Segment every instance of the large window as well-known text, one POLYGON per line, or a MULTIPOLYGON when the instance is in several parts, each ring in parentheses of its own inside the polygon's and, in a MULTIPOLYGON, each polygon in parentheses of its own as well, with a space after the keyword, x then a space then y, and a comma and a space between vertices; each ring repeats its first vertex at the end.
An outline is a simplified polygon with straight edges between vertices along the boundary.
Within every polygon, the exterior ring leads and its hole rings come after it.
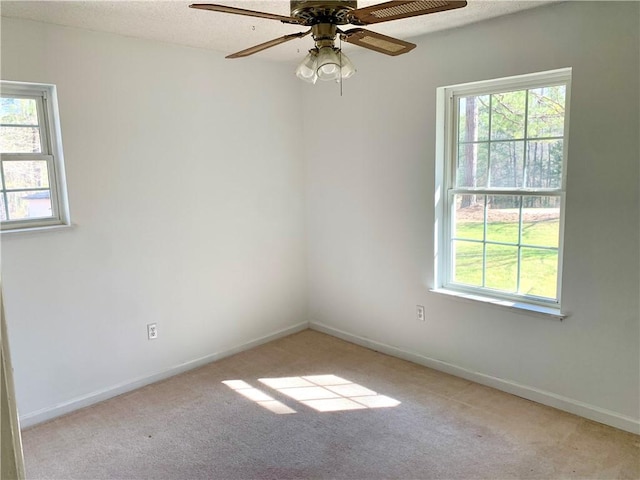
POLYGON ((3 231, 37 228, 69 224, 59 124, 56 105, 55 86, 3 81, 1 86, 0 111, 0 151, 1 155, 0 182, 0 218, 3 231))
POLYGON ((440 120, 442 124, 438 184, 440 195, 436 214, 439 226, 437 287, 467 293, 532 305, 559 307, 561 288, 562 233, 563 229, 570 69, 555 71, 443 88, 439 90, 440 120))

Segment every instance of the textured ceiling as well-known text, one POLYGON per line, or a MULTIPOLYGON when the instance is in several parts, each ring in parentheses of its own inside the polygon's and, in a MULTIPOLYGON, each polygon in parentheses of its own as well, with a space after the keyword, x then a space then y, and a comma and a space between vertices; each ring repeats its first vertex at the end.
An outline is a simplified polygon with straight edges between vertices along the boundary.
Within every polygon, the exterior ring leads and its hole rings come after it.
MULTIPOLYGON (((180 1, 90 1, 1 1, 0 6, 2 16, 21 18, 172 43, 217 51, 223 56, 284 35, 306 30, 305 27, 283 24, 278 21, 192 9, 188 8, 189 3, 204 3, 208 0, 180 1)), ((379 24, 367 27, 374 31, 404 39, 444 29, 452 28, 534 7, 558 0, 517 1, 513 0, 469 0, 465 8, 379 24)), ((314 45, 310 36, 271 48, 255 55, 264 59, 278 61, 294 61, 314 45)), ((214 3, 289 16, 289 0, 252 1, 248 0, 218 1, 214 3)), ((362 7, 383 2, 361 0, 357 6, 362 7)), ((345 48, 346 52, 358 48, 350 45, 345 48)))

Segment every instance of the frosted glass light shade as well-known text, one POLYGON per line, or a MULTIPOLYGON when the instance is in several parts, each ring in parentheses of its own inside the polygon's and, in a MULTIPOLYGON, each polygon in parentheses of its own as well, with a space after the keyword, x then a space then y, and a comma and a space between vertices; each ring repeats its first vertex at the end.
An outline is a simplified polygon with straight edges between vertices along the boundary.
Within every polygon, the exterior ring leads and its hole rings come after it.
POLYGON ((347 79, 354 75, 356 70, 353 64, 349 58, 341 51, 339 53, 342 65, 341 71, 341 75, 343 79, 347 79))
POLYGON ((340 59, 334 48, 329 46, 320 48, 317 57, 317 74, 319 79, 325 81, 329 81, 338 79, 340 75, 340 59))
POLYGON ((317 58, 317 54, 315 52, 311 51, 303 60, 299 65, 296 70, 296 76, 301 79, 309 83, 315 84, 318 78, 316 62, 317 58))

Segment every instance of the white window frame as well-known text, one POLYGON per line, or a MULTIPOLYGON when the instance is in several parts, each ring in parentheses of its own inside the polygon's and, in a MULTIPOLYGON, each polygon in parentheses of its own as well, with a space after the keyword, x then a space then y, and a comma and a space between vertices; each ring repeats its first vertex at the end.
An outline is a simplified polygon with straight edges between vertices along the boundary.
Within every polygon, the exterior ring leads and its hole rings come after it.
POLYGON ((476 300, 563 318, 561 311, 561 286, 564 243, 565 201, 567 165, 571 78, 571 67, 556 70, 491 80, 441 87, 437 91, 435 199, 434 250, 434 284, 432 291, 472 300, 476 300), (533 188, 490 188, 474 189, 455 187, 458 128, 458 97, 481 95, 559 85, 566 85, 566 95, 563 144, 563 154, 562 175, 560 187, 551 189, 533 188), (461 190, 479 194, 530 195, 560 196, 559 242, 558 247, 557 296, 556 300, 520 294, 512 294, 483 287, 474 287, 452 282, 452 258, 451 246, 453 231, 452 219, 454 206, 452 200, 454 191, 459 194, 461 190))
MULTIPOLYGON (((70 220, 62 146, 62 141, 57 98, 56 85, 8 81, 2 80, 0 84, 0 88, 2 96, 29 98, 35 99, 37 104, 40 131, 41 147, 41 153, 1 153, 2 165, 6 162, 24 160, 46 160, 49 176, 49 186, 51 201, 52 216, 46 218, 11 220, 1 221, 2 233, 38 230, 70 225, 70 220)), ((0 167, 0 175, 4 175, 3 171, 0 167)), ((5 197, 5 207, 7 209, 7 202, 5 197)), ((3 190, 2 195, 7 194, 3 190)))

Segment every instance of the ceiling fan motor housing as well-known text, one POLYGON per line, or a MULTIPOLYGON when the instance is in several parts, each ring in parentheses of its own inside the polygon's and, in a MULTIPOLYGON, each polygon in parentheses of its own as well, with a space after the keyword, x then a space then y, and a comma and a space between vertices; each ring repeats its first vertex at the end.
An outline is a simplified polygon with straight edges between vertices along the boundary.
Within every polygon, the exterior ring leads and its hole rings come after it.
POLYGON ((339 1, 317 0, 290 0, 291 17, 298 19, 303 25, 310 26, 322 23, 329 23, 335 25, 344 25, 350 23, 349 13, 357 8, 357 1, 339 1))

